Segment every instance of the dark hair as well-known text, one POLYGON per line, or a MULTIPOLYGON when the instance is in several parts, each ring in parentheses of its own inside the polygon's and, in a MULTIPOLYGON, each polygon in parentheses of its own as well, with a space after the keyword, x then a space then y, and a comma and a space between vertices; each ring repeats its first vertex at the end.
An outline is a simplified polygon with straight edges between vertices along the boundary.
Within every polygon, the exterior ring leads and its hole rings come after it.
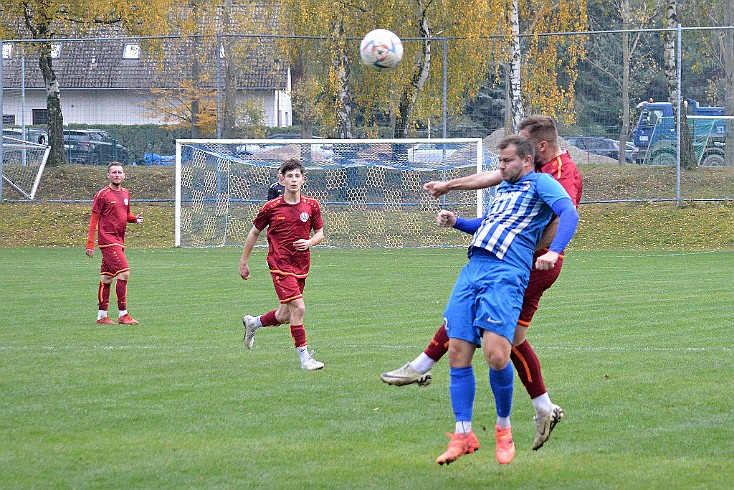
POLYGON ((305 168, 299 160, 295 158, 291 158, 283 162, 279 168, 278 173, 284 175, 288 172, 294 170, 298 169, 301 173, 305 175, 305 168))
POLYGON ((510 135, 502 139, 498 145, 498 150, 503 150, 514 144, 517 156, 521 159, 525 159, 529 155, 534 161, 534 148, 531 142, 525 137, 518 135, 510 135))
POLYGON ((544 115, 531 115, 520 122, 518 126, 518 131, 526 130, 532 140, 537 142, 544 141, 551 145, 557 145, 558 135, 556 125, 552 118, 544 115))

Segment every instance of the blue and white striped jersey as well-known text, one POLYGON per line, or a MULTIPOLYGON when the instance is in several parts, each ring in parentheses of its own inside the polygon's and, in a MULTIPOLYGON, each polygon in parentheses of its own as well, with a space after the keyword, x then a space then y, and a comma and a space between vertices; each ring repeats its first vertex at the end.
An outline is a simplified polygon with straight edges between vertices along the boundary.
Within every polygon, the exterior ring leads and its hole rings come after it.
POLYGON ((499 259, 521 268, 532 268, 532 258, 535 247, 545 228, 554 215, 551 207, 557 200, 570 197, 563 187, 551 176, 543 173, 531 172, 514 184, 504 181, 498 186, 494 202, 475 233, 469 246, 469 255, 471 256, 473 248, 482 248, 492 253, 499 259))

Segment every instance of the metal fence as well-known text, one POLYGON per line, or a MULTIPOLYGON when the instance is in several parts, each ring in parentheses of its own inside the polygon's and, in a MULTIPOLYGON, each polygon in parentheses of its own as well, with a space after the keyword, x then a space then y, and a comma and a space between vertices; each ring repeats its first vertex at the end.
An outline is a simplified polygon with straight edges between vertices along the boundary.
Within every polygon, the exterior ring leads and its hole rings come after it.
MULTIPOLYGON (((64 39, 51 41, 52 61, 59 81, 64 122, 67 127, 100 133, 102 137, 83 148, 65 144, 69 158, 82 164, 100 163, 125 156, 129 164, 148 165, 170 162, 176 138, 213 137, 258 138, 286 132, 342 138, 345 125, 335 112, 333 50, 326 39, 246 35, 221 35, 213 37, 179 37, 64 39), (288 50, 309 54, 298 64, 286 63, 288 50)), ((696 142, 697 161, 690 169, 680 164, 676 126, 668 99, 662 44, 664 29, 554 34, 542 36, 542 47, 562 51, 571 41, 581 41, 585 54, 575 67, 561 56, 560 69, 542 72, 540 81, 525 73, 523 100, 525 114, 544 112, 556 118, 564 144, 582 170, 586 182, 584 202, 672 200, 734 200, 734 161, 726 150, 734 133, 732 85, 734 53, 721 51, 719 39, 733 31, 734 27, 711 29, 681 27, 675 32, 679 72, 676 81, 682 110, 705 119, 688 127, 696 142), (625 78, 625 45, 629 48, 629 78, 625 78)), ((507 126, 508 88, 505 59, 476 53, 502 53, 507 40, 499 36, 478 40, 434 38, 432 62, 425 87, 418 96, 407 125, 409 137, 482 137, 491 151, 507 126)), ((403 63, 393 72, 376 72, 359 63, 359 39, 348 40, 349 76, 344 85, 349 89, 351 137, 393 137, 399 98, 424 40, 406 37, 403 63)), ((1 91, 3 128, 31 127, 44 131, 48 119, 47 94, 33 42, 26 40, 3 40, 1 91)), ((520 37, 522 52, 532 52, 533 37, 520 37)))

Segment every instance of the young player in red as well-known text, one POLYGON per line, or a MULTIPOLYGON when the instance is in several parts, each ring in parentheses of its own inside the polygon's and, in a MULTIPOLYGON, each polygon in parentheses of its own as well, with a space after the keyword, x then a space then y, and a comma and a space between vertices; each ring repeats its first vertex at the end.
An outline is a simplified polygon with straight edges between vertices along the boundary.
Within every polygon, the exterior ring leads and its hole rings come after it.
POLYGON ((252 348, 256 331, 260 327, 277 326, 286 323, 290 323, 290 331, 300 358, 302 370, 317 370, 324 367, 323 363, 314 359, 308 349, 304 324, 305 304, 302 296, 310 265, 310 247, 317 245, 324 239, 323 222, 319 203, 314 199, 300 193, 306 178, 304 166, 298 160, 292 159, 281 164, 278 174, 283 176, 284 194, 266 203, 260 210, 246 239, 239 267, 240 276, 246 280, 250 277, 249 258, 262 230, 268 227, 267 236, 269 248, 267 261, 280 304, 279 308, 257 317, 245 315, 243 321, 245 332, 244 341, 247 348, 252 348))
POLYGON ((86 247, 86 255, 91 258, 94 256, 94 235, 99 224, 97 242, 102 254, 101 272, 98 293, 99 308, 97 324, 112 324, 116 323, 107 315, 112 281, 116 278, 116 294, 119 312, 118 323, 132 325, 140 323, 128 314, 126 305, 127 283, 129 279, 130 269, 124 253, 125 246, 124 241, 127 223, 143 223, 142 213, 136 216, 131 213, 129 191, 120 185, 125 177, 124 169, 119 162, 111 162, 108 166, 108 174, 109 184, 96 193, 93 203, 86 247))
MULTIPOLYGON (((565 414, 561 407, 552 403, 545 387, 539 359, 526 337, 526 333, 544 291, 551 287, 559 275, 563 264, 563 253, 554 268, 547 270, 532 270, 525 293, 511 352, 511 360, 535 407, 536 436, 532 445, 533 450, 539 449, 549 437, 552 430, 565 414)), ((561 183, 577 208, 581 198, 582 186, 581 174, 567 152, 560 149, 556 126, 552 119, 546 116, 537 115, 528 117, 520 123, 519 132, 532 142, 536 155, 536 171, 548 173, 561 183)), ((426 349, 417 358, 398 369, 382 374, 380 379, 389 384, 399 386, 415 383, 424 386, 431 383, 431 368, 448 352, 448 337, 442 324, 426 349)), ((451 190, 474 190, 496 185, 502 180, 498 171, 489 171, 444 182, 432 181, 425 184, 424 189, 437 198, 451 190)), ((548 227, 535 253, 534 260, 545 252, 555 233, 555 220, 548 227)))

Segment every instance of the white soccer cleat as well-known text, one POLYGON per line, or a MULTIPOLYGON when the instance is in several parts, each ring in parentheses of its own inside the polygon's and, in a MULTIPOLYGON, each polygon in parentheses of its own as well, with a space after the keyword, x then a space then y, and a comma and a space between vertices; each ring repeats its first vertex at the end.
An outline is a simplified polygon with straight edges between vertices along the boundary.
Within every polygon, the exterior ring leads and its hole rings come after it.
POLYGON ((560 406, 552 405, 552 410, 543 416, 535 416, 534 418, 536 429, 536 436, 532 445, 532 450, 539 450, 549 438, 551 433, 558 422, 560 422, 564 415, 564 411, 560 406))
POLYGON ((245 315, 242 320, 245 331, 244 340, 245 345, 248 349, 252 348, 254 343, 254 339, 257 327, 255 326, 255 322, 256 318, 249 315, 245 315))
POLYGON ((302 369, 310 371, 319 370, 324 367, 324 363, 316 360, 310 355, 306 360, 302 361, 301 366, 302 369))
POLYGON ((432 375, 430 370, 424 374, 417 372, 408 362, 407 364, 396 370, 384 373, 381 376, 382 381, 388 384, 396 386, 401 386, 416 383, 421 386, 426 386, 430 384, 432 380, 432 375))

